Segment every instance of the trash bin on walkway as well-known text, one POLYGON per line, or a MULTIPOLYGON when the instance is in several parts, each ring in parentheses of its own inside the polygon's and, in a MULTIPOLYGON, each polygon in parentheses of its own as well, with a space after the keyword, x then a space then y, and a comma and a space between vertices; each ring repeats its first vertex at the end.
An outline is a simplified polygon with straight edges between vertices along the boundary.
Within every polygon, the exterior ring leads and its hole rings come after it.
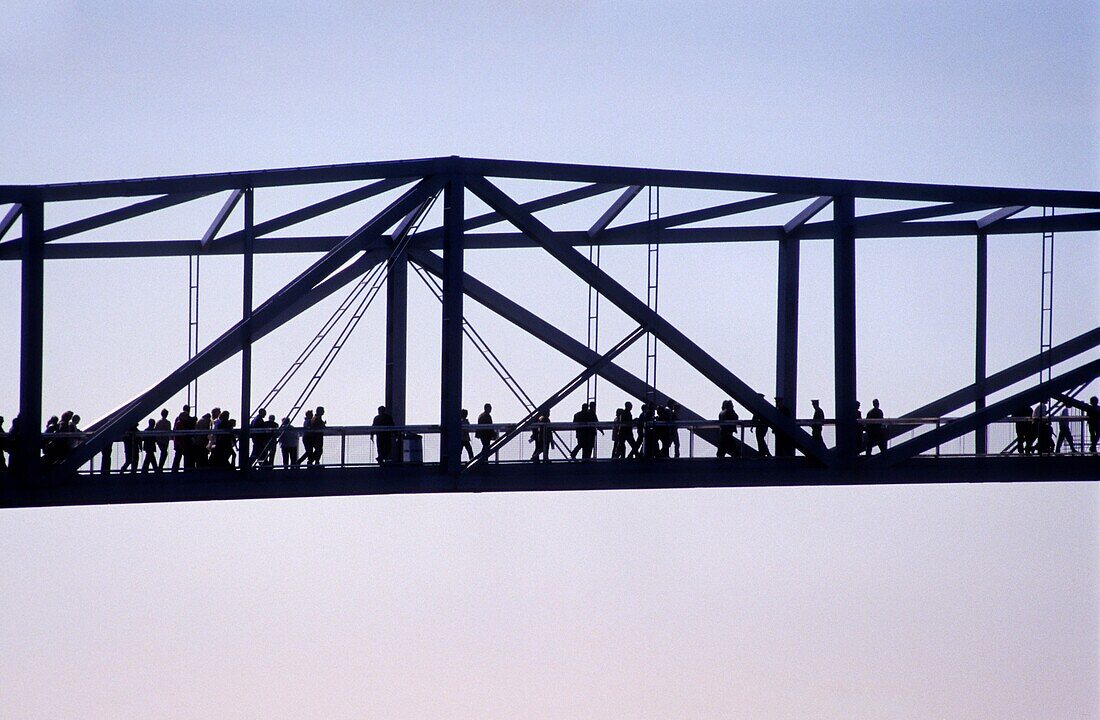
POLYGON ((400 458, 402 463, 419 465, 423 463, 423 440, 422 435, 414 433, 403 433, 401 439, 401 449, 400 458))

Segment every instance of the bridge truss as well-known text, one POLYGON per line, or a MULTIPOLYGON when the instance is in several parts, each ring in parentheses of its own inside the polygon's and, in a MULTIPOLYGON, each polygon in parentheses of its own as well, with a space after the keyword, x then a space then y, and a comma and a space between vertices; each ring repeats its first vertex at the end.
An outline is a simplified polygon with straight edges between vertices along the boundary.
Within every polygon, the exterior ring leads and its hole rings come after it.
MULTIPOLYGON (((987 245, 989 236, 1100 231, 1100 192, 922 184, 494 160, 453 157, 67 184, 0 186, 0 260, 21 264, 18 469, 0 490, 0 505, 40 504, 194 498, 183 477, 162 479, 139 490, 133 480, 78 478, 77 470, 128 429, 213 368, 241 353, 241 417, 251 417, 251 345, 298 315, 386 263, 386 401, 400 426, 405 414, 408 263, 438 278, 442 289, 439 465, 400 469, 402 481, 379 480, 370 492, 393 485, 396 491, 616 486, 616 473, 623 473, 625 486, 670 485, 648 479, 644 469, 601 466, 602 481, 570 464, 528 472, 485 467, 467 474, 461 461, 463 302, 477 302, 588 369, 583 381, 597 376, 641 401, 667 402, 668 396, 599 352, 594 343, 578 341, 464 270, 465 250, 540 247, 651 337, 791 442, 802 455, 766 484, 939 480, 943 474, 914 470, 913 459, 939 443, 975 432, 978 455, 986 452, 985 426, 1010 415, 1020 403, 1039 403, 1100 376, 1100 360, 1084 362, 988 406, 985 398, 1059 364, 1070 362, 1100 345, 1100 326, 990 376, 986 371, 987 245), (46 260, 185 256, 242 255, 244 296, 241 319, 142 394, 125 401, 95 425, 62 465, 45 467, 42 461, 43 279, 46 260), (594 262, 591 248, 769 241, 778 245, 778 295, 775 394, 789 408, 797 408, 799 249, 805 239, 833 242, 835 444, 828 448, 659 313, 649 298, 640 299, 594 262), (860 457, 856 391, 856 250, 860 238, 974 237, 977 266, 974 382, 905 415, 940 418, 972 405, 974 410, 866 459, 860 457), (202 236, 192 239, 107 241, 81 238, 82 234, 213 195, 225 195, 225 203, 202 236), (734 200, 631 222, 613 222, 642 188, 720 191, 743 194, 734 200), (272 253, 321 253, 321 257, 263 302, 252 303, 253 258, 272 253), (260 222, 254 220, 254 196, 268 189, 358 182, 355 188, 260 222), (387 193, 396 197, 350 235, 286 235, 276 233, 387 193), (589 228, 552 230, 537 214, 602 196, 609 200, 589 228), (130 205, 46 228, 46 211, 57 203, 132 198, 130 205), (522 203, 501 188, 513 180, 538 181, 550 192, 522 203), (786 222, 749 224, 752 212, 789 208, 786 222), (425 207, 442 195, 442 224, 419 226, 425 207), (906 208, 857 214, 858 201, 899 201, 906 208), (238 201, 243 203, 243 227, 225 232, 223 227, 238 201), (490 212, 467 213, 467 191, 487 205, 490 212), (504 232, 476 232, 501 221, 512 227, 504 232), (1027 208, 1044 208, 1043 216, 1027 216, 1027 208), (832 219, 814 219, 828 208, 832 219)), ((223 488, 210 497, 278 496, 278 474, 244 465, 250 489, 240 490, 241 474, 224 474, 223 488)), ((298 474, 296 495, 356 492, 329 477, 329 491, 298 474)), ((698 484, 754 484, 739 477, 699 473, 698 484)), ((691 467, 676 471, 676 485, 692 484, 691 467)), ((682 407, 681 420, 702 420, 700 413, 682 407)))

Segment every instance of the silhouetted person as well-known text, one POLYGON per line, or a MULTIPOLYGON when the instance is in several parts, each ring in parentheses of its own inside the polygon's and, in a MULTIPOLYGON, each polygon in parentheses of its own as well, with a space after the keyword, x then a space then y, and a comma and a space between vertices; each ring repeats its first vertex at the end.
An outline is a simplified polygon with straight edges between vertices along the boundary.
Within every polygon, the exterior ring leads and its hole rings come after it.
MULTIPOLYGON (((767 438, 768 426, 764 418, 755 413, 752 415, 752 425, 756 439, 759 454, 763 457, 771 457, 771 453, 767 444, 767 438)), ((764 394, 760 394, 760 398, 764 398, 764 394)))
MULTIPOLYGON (((214 446, 210 455, 210 465, 217 467, 229 467, 235 446, 233 431, 235 424, 230 417, 229 411, 222 411, 219 417, 213 424, 214 446)), ((241 449, 242 455, 245 451, 241 449)))
POLYGON ((1097 396, 1091 396, 1089 406, 1085 411, 1087 415, 1087 424, 1090 436, 1090 452, 1094 454, 1097 452, 1098 439, 1100 439, 1100 404, 1097 396))
MULTIPOLYGON (((377 460, 380 465, 393 461, 393 433, 390 431, 380 431, 375 434, 377 449, 377 460)), ((393 427, 395 423, 394 419, 385 406, 379 406, 377 410, 377 414, 372 421, 372 425, 377 428, 384 428, 393 427)))
POLYGON ((1032 450, 1033 435, 1032 424, 1032 409, 1030 405, 1020 405, 1012 412, 1015 419, 1014 427, 1016 433, 1017 447, 1018 454, 1031 454, 1032 450))
POLYGON ((1052 453, 1054 448, 1054 436, 1052 423, 1045 402, 1036 408, 1035 417, 1033 422, 1033 426, 1036 439, 1037 450, 1040 455, 1048 455, 1052 453))
POLYGON ((867 439, 867 426, 864 420, 860 401, 855 401, 855 411, 857 434, 856 432, 857 448, 857 455, 863 453, 868 444, 867 439))
POLYGON ((68 456, 74 444, 74 438, 69 437, 73 431, 73 425, 72 421, 74 414, 72 410, 67 410, 62 415, 57 430, 57 434, 62 437, 55 438, 54 449, 54 462, 63 462, 68 456))
POLYGON ((299 464, 305 463, 309 466, 313 454, 314 436, 312 429, 313 417, 313 410, 307 410, 304 415, 301 427, 302 429, 303 454, 299 460, 299 464))
MULTIPOLYGON (((575 459, 578 453, 584 449, 584 437, 582 428, 576 427, 574 430, 576 440, 576 444, 570 452, 570 458, 575 459)), ((579 411, 573 415, 572 422, 575 424, 581 424, 586 422, 587 410, 587 403, 583 403, 579 411)))
POLYGON ((612 430, 612 446, 611 459, 622 459, 625 457, 626 435, 628 431, 629 423, 623 419, 623 409, 616 409, 612 430))
POLYGON ((534 425, 530 439, 534 446, 534 450, 531 457, 532 462, 540 462, 539 455, 543 456, 541 462, 549 463, 549 449, 551 444, 552 432, 549 425, 549 416, 547 412, 539 416, 534 425))
POLYGON ((6 460, 6 454, 9 448, 7 434, 4 430, 3 426, 4 422, 4 418, 0 415, 0 470, 8 470, 8 464, 6 460))
MULTIPOLYGON (((249 466, 261 464, 266 448, 266 408, 259 408, 256 414, 249 424, 249 432, 251 444, 251 451, 249 455, 249 466)), ((242 451, 247 449, 242 447, 242 451)))
MULTIPOLYGON (((579 450, 583 461, 592 460, 596 440, 597 428, 591 427, 578 427, 575 431, 577 443, 571 453, 571 458, 575 458, 579 450)), ((573 416, 573 423, 593 423, 597 422, 593 404, 586 403, 581 405, 581 410, 573 416)))
POLYGON ((813 399, 811 403, 814 410, 811 425, 811 438, 821 445, 824 446, 823 432, 823 428, 825 416, 824 412, 819 404, 819 400, 813 399))
MULTIPOLYGON (((216 443, 216 437, 213 432, 206 437, 206 446, 208 462, 213 463, 210 460, 214 451, 216 443)), ((210 428, 212 431, 216 429, 220 420, 222 411, 219 406, 211 409, 211 417, 210 428)))
POLYGON ((471 440, 471 435, 469 431, 469 424, 468 416, 469 414, 467 409, 461 409, 460 426, 462 429, 462 448, 468 455, 468 462, 473 460, 473 454, 471 440))
POLYGON ((660 458, 669 458, 670 454, 670 439, 673 431, 669 424, 671 421, 671 413, 667 405, 659 405, 655 411, 655 419, 656 423, 655 427, 656 443, 656 456, 660 458))
POLYGON ((279 429, 279 443, 282 455, 282 463, 284 469, 298 466, 299 460, 299 430, 291 425, 290 417, 284 417, 279 429))
MULTIPOLYGON (((672 424, 667 430, 669 443, 674 451, 674 458, 680 458, 680 446, 679 429, 674 425, 680 421, 679 414, 680 408, 677 402, 670 399, 667 405, 668 416, 668 422, 672 424)), ((668 457, 668 448, 666 447, 665 457, 668 457)))
POLYGON ((181 434, 173 435, 173 459, 172 468, 173 472, 178 471, 182 462, 184 469, 191 469, 195 466, 193 437, 184 433, 195 430, 197 418, 190 415, 190 406, 185 404, 173 423, 173 429, 181 434))
POLYGON ((1068 418, 1069 414, 1069 408, 1064 406, 1059 419, 1059 429, 1055 451, 1056 454, 1061 452, 1063 444, 1068 443, 1071 454, 1077 453, 1068 418))
POLYGON ((139 427, 135 422, 130 429, 125 432, 123 437, 124 457, 124 463, 119 472, 136 472, 138 468, 138 459, 140 454, 141 442, 139 427))
MULTIPOLYGON (((481 448, 480 453, 485 455, 497 434, 494 428, 481 428, 476 431, 475 435, 481 443, 481 448)), ((493 420, 491 415, 492 407, 490 403, 485 403, 483 412, 479 414, 477 421, 477 425, 493 425, 493 420)))
POLYGON ((718 417, 719 425, 719 439, 717 451, 717 457, 735 457, 735 442, 734 438, 738 417, 732 401, 727 399, 723 401, 718 417))
POLYGON ((887 436, 886 427, 880 422, 873 422, 883 420, 884 416, 883 412, 880 407, 880 403, 878 399, 872 399, 873 408, 867 414, 867 420, 872 421, 867 424, 867 435, 866 454, 870 457, 873 448, 877 447, 880 453, 885 452, 887 448, 887 436))
POLYGON ((158 471, 156 458, 157 444, 155 435, 156 431, 156 424, 153 419, 149 419, 146 429, 142 434, 141 443, 144 454, 144 458, 141 469, 142 474, 151 469, 158 471))
MULTIPOLYGON (((1090 452, 1094 454, 1097 452, 1097 445, 1100 438, 1100 399, 1096 396, 1091 397, 1088 404, 1065 395, 1059 395, 1060 399, 1067 405, 1083 412, 1086 416, 1086 422, 1089 434, 1090 446, 1090 452)), ((1081 440, 1082 453, 1084 453, 1084 436, 1081 440)), ((13 424, 13 436, 14 434, 14 422, 13 424)))
POLYGON ((638 441, 642 449, 643 456, 647 459, 651 459, 656 456, 657 435, 654 423, 656 418, 655 413, 655 409, 651 404, 643 403, 640 409, 639 417, 637 422, 638 434, 638 441))
MULTIPOLYGON (((61 449, 62 441, 55 436, 64 431, 61 420, 56 416, 51 416, 48 420, 44 432, 49 437, 45 439, 43 444, 44 450, 44 455, 48 463, 56 463, 61 459, 64 451, 61 449)), ((65 418, 64 426, 68 425, 68 419, 65 418)))
MULTIPOLYGON (((157 461, 157 470, 163 470, 167 461, 170 438, 168 434, 156 438, 156 443, 159 454, 157 461)), ((172 428, 172 423, 168 418, 170 412, 166 409, 162 409, 159 420, 155 422, 155 431, 168 433, 172 428)))
POLYGON ((623 426, 622 431, 623 439, 630 448, 630 450, 626 457, 628 459, 638 458, 641 444, 641 438, 635 436, 634 432, 635 424, 632 412, 632 402, 626 401, 622 410, 623 426))
POLYGON ((266 438, 264 455, 262 464, 266 467, 273 467, 278 444, 278 437, 279 423, 277 422, 274 414, 269 414, 265 426, 265 432, 266 438))
POLYGON ((237 423, 236 419, 230 418, 226 424, 226 428, 229 432, 228 436, 229 440, 229 448, 228 452, 227 465, 231 467, 237 467, 238 455, 237 451, 238 443, 238 438, 236 432, 237 423))
POLYGON ((311 427, 314 437, 312 453, 313 451, 312 465, 320 467, 323 454, 324 442, 324 430, 327 426, 327 422, 324 418, 325 410, 324 406, 318 406, 314 412, 311 427))
POLYGON ((208 432, 212 427, 213 422, 211 413, 205 413, 202 417, 197 420, 194 429, 200 433, 190 436, 195 467, 206 467, 209 463, 209 437, 208 432))
POLYGON ((6 449, 8 453, 10 462, 10 468, 13 473, 17 473, 21 468, 22 459, 20 449, 21 445, 20 430, 20 420, 18 415, 12 419, 9 433, 6 439, 6 449))

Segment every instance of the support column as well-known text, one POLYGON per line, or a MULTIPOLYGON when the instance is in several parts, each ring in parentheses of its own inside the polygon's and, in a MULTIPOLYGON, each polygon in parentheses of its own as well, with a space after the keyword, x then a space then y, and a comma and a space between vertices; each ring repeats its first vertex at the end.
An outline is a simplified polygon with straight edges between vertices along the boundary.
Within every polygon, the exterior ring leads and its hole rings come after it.
POLYGON ((460 172, 455 171, 445 187, 444 193, 443 288, 441 387, 441 466, 446 473, 458 473, 461 469, 461 433, 460 418, 462 402, 462 375, 463 263, 464 179, 460 172))
POLYGON ((407 292, 408 270, 407 254, 403 252, 394 258, 387 277, 387 293, 385 403, 397 425, 407 425, 406 414, 407 330, 407 292))
POLYGON ((44 206, 42 200, 37 199, 23 203, 22 219, 21 305, 19 428, 17 462, 21 465, 23 479, 27 481, 40 480, 41 465, 42 425, 43 338, 44 280, 44 206))
POLYGON ((779 241, 776 353, 776 397, 781 398, 793 417, 797 417, 798 319, 799 293, 800 243, 798 237, 785 237, 779 241))
POLYGON ((834 199, 834 218, 835 232, 833 245, 834 319, 834 348, 836 443, 837 461, 842 467, 855 465, 859 447, 859 431, 856 420, 856 322, 854 197, 837 195, 834 199))
MULTIPOLYGON (((976 397, 974 405, 976 413, 986 407, 986 364, 987 340, 987 234, 980 232, 977 237, 976 272, 975 376, 976 397)), ((988 453, 988 438, 987 425, 983 422, 975 430, 975 453, 981 455, 988 453)))
POLYGON ((241 421, 239 439, 238 460, 241 470, 247 470, 250 466, 250 438, 252 367, 252 330, 250 322, 253 308, 254 211, 254 192, 252 188, 246 188, 244 195, 244 209, 243 252, 243 276, 242 319, 245 323, 242 341, 241 388, 241 421))

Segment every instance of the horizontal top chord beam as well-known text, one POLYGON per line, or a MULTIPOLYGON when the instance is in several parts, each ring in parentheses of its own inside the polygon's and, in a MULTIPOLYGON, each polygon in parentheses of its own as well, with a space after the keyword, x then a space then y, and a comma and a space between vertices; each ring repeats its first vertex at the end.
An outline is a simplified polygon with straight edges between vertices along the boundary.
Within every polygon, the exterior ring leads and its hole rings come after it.
POLYGON ((799 195, 814 197, 848 195, 856 197, 950 203, 979 203, 998 207, 1043 206, 1100 210, 1100 192, 1092 191, 1019 188, 857 180, 827 178, 539 162, 457 157, 443 157, 247 171, 41 185, 0 185, 0 205, 40 199, 47 202, 116 197, 144 196, 160 194, 227 191, 244 187, 256 188, 433 175, 454 172, 492 177, 583 183, 609 183, 621 186, 656 185, 667 187, 799 195))

